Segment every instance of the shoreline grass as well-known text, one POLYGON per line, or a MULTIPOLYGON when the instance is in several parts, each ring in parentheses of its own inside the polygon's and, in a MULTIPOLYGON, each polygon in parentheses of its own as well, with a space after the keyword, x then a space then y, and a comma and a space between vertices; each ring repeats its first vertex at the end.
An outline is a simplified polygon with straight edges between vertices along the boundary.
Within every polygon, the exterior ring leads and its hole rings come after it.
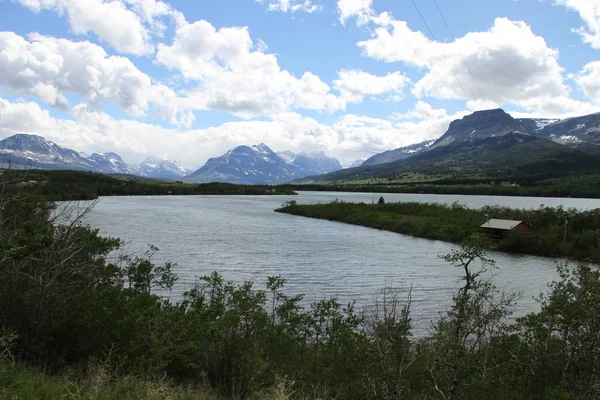
POLYGON ((600 209, 581 211, 573 209, 542 207, 532 210, 490 206, 479 209, 470 209, 455 203, 451 205, 410 202, 379 204, 351 203, 335 200, 331 203, 323 204, 302 205, 290 200, 275 212, 345 223, 394 232, 411 236, 454 243, 460 243, 473 236, 480 235, 478 229, 486 220, 486 214, 491 218, 518 220, 528 223, 534 230, 530 233, 511 233, 505 240, 493 243, 494 248, 501 251, 551 257, 558 257, 598 263, 600 259, 600 209), (565 220, 569 221, 565 229, 565 220))

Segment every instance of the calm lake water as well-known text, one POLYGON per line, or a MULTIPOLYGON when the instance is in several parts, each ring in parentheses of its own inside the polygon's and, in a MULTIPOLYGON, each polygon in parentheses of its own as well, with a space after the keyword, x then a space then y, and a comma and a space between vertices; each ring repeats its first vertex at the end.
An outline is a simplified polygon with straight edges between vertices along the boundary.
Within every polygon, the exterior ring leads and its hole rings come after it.
MULTIPOLYGON (((177 263, 175 271, 181 278, 170 297, 177 299, 197 278, 218 270, 228 281, 240 282, 253 279, 256 288, 264 289, 266 277, 279 274, 288 279, 287 294, 305 293, 307 302, 336 296, 343 304, 354 299, 359 306, 372 304, 383 287, 390 286, 406 289, 412 287, 412 317, 420 333, 449 305, 453 291, 458 287, 459 270, 438 258, 452 250, 452 244, 428 240, 356 226, 277 213, 272 211, 285 201, 293 199, 300 203, 324 203, 337 199, 356 202, 376 202, 380 193, 301 192, 298 196, 176 196, 104 197, 87 217, 87 222, 105 235, 125 239, 128 252, 141 252, 151 243, 161 249, 154 259, 159 262, 172 261, 177 263)), ((554 259, 491 252, 498 268, 494 280, 498 288, 507 292, 518 292, 522 295, 515 311, 520 316, 536 307, 532 299, 556 277, 554 259)), ((482 196, 382 194, 387 201, 413 201, 447 203, 456 202, 475 209, 490 204, 534 209, 540 205, 572 207, 583 209, 600 208, 600 200, 482 196)))

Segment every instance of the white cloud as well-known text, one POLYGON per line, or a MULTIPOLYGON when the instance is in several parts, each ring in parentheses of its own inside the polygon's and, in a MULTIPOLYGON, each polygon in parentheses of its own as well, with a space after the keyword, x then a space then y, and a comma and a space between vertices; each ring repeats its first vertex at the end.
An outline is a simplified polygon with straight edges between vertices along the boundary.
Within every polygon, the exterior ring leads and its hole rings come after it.
POLYGON ((339 79, 333 82, 334 87, 341 93, 342 97, 350 102, 361 102, 365 96, 375 96, 387 93, 391 93, 403 97, 405 87, 410 83, 410 79, 405 75, 399 72, 390 73, 384 76, 378 76, 359 70, 343 70, 338 72, 339 79))
POLYGON ((340 21, 344 25, 349 18, 356 17, 357 19, 357 25, 362 25, 368 22, 369 18, 374 14, 371 8, 372 4, 372 0, 338 0, 337 5, 340 21))
POLYGON ((587 26, 572 30, 581 35, 584 42, 590 44, 590 46, 596 49, 600 49, 600 0, 554 0, 555 4, 564 6, 574 11, 578 12, 581 18, 587 26))
POLYGON ((49 105, 55 107, 68 108, 67 94, 73 93, 82 96, 93 106, 108 100, 119 106, 129 114, 138 117, 145 116, 152 107, 159 116, 174 123, 189 121, 189 115, 184 114, 180 106, 180 100, 174 91, 161 84, 154 84, 149 76, 137 69, 129 59, 118 56, 108 56, 101 47, 89 42, 77 42, 32 34, 28 40, 12 32, 0 32, 0 84, 19 95, 28 94, 36 96, 49 105))
POLYGON ((74 33, 83 35, 92 32, 101 40, 107 43, 119 52, 140 55, 151 53, 153 49, 151 34, 161 35, 165 28, 161 18, 169 15, 179 24, 184 22, 183 15, 164 2, 156 0, 117 0, 113 1, 101 0, 14 0, 33 11, 51 10, 66 16, 74 33))
POLYGON ((522 108, 526 110, 528 115, 543 118, 566 118, 584 115, 598 112, 598 107, 590 103, 579 101, 567 96, 560 96, 556 97, 550 96, 542 96, 537 98, 524 101, 519 104, 522 108))
POLYGON ((393 113, 390 117, 394 120, 402 120, 415 119, 419 120, 428 119, 436 119, 443 118, 447 117, 447 111, 444 109, 434 109, 430 104, 420 100, 414 105, 413 110, 409 110, 403 113, 393 113))
POLYGON ((585 65, 581 71, 575 76, 575 80, 582 89, 587 97, 594 101, 596 104, 600 104, 600 61, 595 61, 589 63, 585 65))
POLYGON ((281 69, 275 55, 264 53, 265 45, 260 42, 255 46, 251 38, 247 27, 225 27, 217 30, 213 25, 206 21, 201 20, 180 26, 171 45, 159 44, 156 56, 156 62, 169 68, 178 70, 186 79, 196 81, 199 86, 188 91, 189 101, 206 108, 223 110, 244 118, 265 115, 271 115, 287 111, 293 107, 325 111, 333 111, 345 108, 345 101, 331 93, 329 86, 312 73, 306 72, 299 79, 286 70, 281 69))
POLYGON ((363 55, 385 62, 398 62, 425 70, 425 74, 414 84, 412 92, 417 98, 430 97, 441 99, 466 99, 469 107, 495 107, 511 104, 527 108, 542 107, 535 111, 570 113, 577 104, 572 101, 561 104, 562 100, 569 97, 569 87, 564 83, 563 70, 558 61, 559 51, 549 47, 543 37, 535 35, 526 23, 498 17, 488 31, 468 33, 452 42, 438 42, 430 39, 420 31, 413 31, 405 21, 396 20, 388 13, 374 14, 371 9, 370 21, 374 26, 371 38, 357 43, 363 49, 363 55))
POLYGON ((269 11, 278 11, 286 13, 289 12, 293 13, 300 11, 311 13, 318 11, 322 11, 322 6, 314 4, 312 0, 255 0, 259 3, 262 4, 266 2, 269 11))

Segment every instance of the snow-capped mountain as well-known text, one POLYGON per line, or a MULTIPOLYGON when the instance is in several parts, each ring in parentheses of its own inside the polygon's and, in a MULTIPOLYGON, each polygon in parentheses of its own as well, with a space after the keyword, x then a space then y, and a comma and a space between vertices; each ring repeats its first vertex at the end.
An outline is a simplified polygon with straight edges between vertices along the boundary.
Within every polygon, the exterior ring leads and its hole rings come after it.
POLYGON ((331 172, 342 169, 342 166, 336 158, 327 156, 324 152, 315 152, 309 153, 305 152, 297 153, 288 150, 277 153, 284 161, 297 166, 307 171, 308 175, 318 175, 331 172))
POLYGON ((62 147, 53 142, 46 140, 43 136, 24 134, 17 134, 0 141, 0 158, 4 164, 9 162, 13 165, 44 169, 61 169, 84 170, 105 173, 135 174, 135 169, 130 166, 117 154, 112 152, 104 153, 94 153, 87 157, 74 150, 62 147))
POLYGON ((547 126, 556 122, 560 121, 560 119, 536 118, 519 118, 515 120, 526 130, 526 132, 532 135, 537 135, 539 131, 543 129, 547 126))
POLYGON ((119 155, 113 152, 102 153, 96 152, 87 158, 88 162, 91 164, 92 170, 97 172, 108 173, 129 174, 134 175, 137 171, 123 160, 119 155))
POLYGON ((555 121, 550 119, 516 119, 501 109, 477 111, 464 117, 451 122, 447 131, 438 140, 430 140, 377 154, 366 160, 361 166, 389 163, 405 159, 415 154, 434 149, 490 137, 498 137, 511 133, 535 135, 545 126, 555 121))
POLYGON ((138 166, 134 167, 125 162, 116 152, 96 152, 91 155, 62 147, 37 135, 17 134, 0 141, 0 163, 6 164, 10 163, 15 166, 45 169, 63 169, 82 170, 112 174, 127 174, 162 179, 179 179, 191 172, 174 161, 165 161, 150 157, 138 166))
POLYGON ((141 176, 157 178, 177 180, 191 173, 192 172, 174 161, 163 160, 153 157, 149 157, 137 166, 137 174, 141 176))
POLYGON ((596 113, 588 115, 560 120, 551 123, 545 126, 536 133, 537 136, 549 138, 558 143, 570 145, 574 145, 597 142, 600 141, 600 113, 596 113))
POLYGON ((397 161, 406 158, 427 148, 436 141, 434 140, 430 140, 419 143, 391 150, 376 154, 371 157, 362 163, 363 166, 370 165, 387 163, 397 161))
POLYGON ((29 166, 33 168, 56 169, 78 169, 82 170, 89 169, 90 165, 88 159, 82 156, 77 152, 71 149, 63 148, 41 136, 24 134, 17 134, 0 141, 0 158, 4 164, 10 163, 16 166, 29 166))
POLYGON ((277 152, 278 157, 279 156, 285 161, 289 163, 293 163, 294 161, 298 156, 298 154, 289 150, 287 150, 285 151, 277 152))
POLYGON ((210 158, 204 166, 185 178, 185 182, 201 183, 212 182, 221 182, 251 184, 268 184, 282 182, 301 177, 299 168, 287 162, 262 143, 254 146, 239 146, 218 157, 210 158))
POLYGON ((434 141, 428 141, 377 154, 366 160, 362 166, 380 164, 397 161, 423 151, 491 137, 497 137, 514 133, 541 137, 553 140, 558 143, 573 146, 584 145, 595 142, 600 142, 600 113, 561 120, 552 118, 520 118, 516 119, 501 109, 477 111, 460 119, 452 121, 446 133, 434 141))
POLYGON ((352 168, 360 166, 367 160, 364 159, 358 159, 356 160, 350 164, 350 166, 346 168, 352 168))
POLYGON ((282 152, 278 154, 274 152, 266 145, 262 143, 254 146, 239 146, 229 151, 222 156, 209 159, 204 166, 190 175, 184 178, 184 181, 197 183, 208 182, 222 182, 252 184, 268 184, 284 182, 312 175, 316 175, 342 168, 338 161, 321 153, 310 155, 304 153, 296 154, 290 151, 282 152))
POLYGON ((336 158, 327 156, 324 152, 315 152, 313 153, 299 153, 292 164, 306 171, 307 175, 319 175, 343 169, 340 163, 336 158))

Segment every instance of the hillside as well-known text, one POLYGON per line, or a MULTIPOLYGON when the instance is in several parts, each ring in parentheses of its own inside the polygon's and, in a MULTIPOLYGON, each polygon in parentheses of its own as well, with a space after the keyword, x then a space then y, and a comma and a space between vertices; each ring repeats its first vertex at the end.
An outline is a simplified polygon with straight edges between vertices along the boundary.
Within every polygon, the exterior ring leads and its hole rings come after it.
POLYGON ((409 157, 428 148, 430 146, 436 141, 434 139, 426 141, 411 145, 402 147, 395 149, 376 154, 372 156, 360 164, 358 165, 365 166, 369 165, 382 164, 392 162, 404 159, 409 157))
POLYGON ((564 146, 546 139, 511 132, 501 137, 490 137, 454 143, 416 154, 412 157, 391 163, 353 168, 311 178, 312 182, 345 182, 349 181, 364 182, 375 179, 398 183, 420 181, 430 182, 469 181, 475 182, 493 179, 510 180, 525 180, 554 178, 569 174, 585 172, 593 170, 599 165, 600 160, 597 156, 564 146))
MULTIPOLYGON (((532 185, 545 179, 558 178, 575 174, 595 173, 600 163, 597 148, 567 146, 554 140, 559 127, 571 128, 581 125, 581 121, 576 119, 562 123, 549 120, 516 120, 502 110, 479 111, 451 123, 446 133, 429 146, 403 159, 383 164, 364 165, 304 180, 309 183, 363 184, 369 183, 407 184, 422 183, 481 183, 498 180, 509 181, 519 184, 532 185), (528 133, 535 126, 537 130, 535 136, 528 133)), ((595 132, 595 127, 585 131, 588 136, 595 132)))

